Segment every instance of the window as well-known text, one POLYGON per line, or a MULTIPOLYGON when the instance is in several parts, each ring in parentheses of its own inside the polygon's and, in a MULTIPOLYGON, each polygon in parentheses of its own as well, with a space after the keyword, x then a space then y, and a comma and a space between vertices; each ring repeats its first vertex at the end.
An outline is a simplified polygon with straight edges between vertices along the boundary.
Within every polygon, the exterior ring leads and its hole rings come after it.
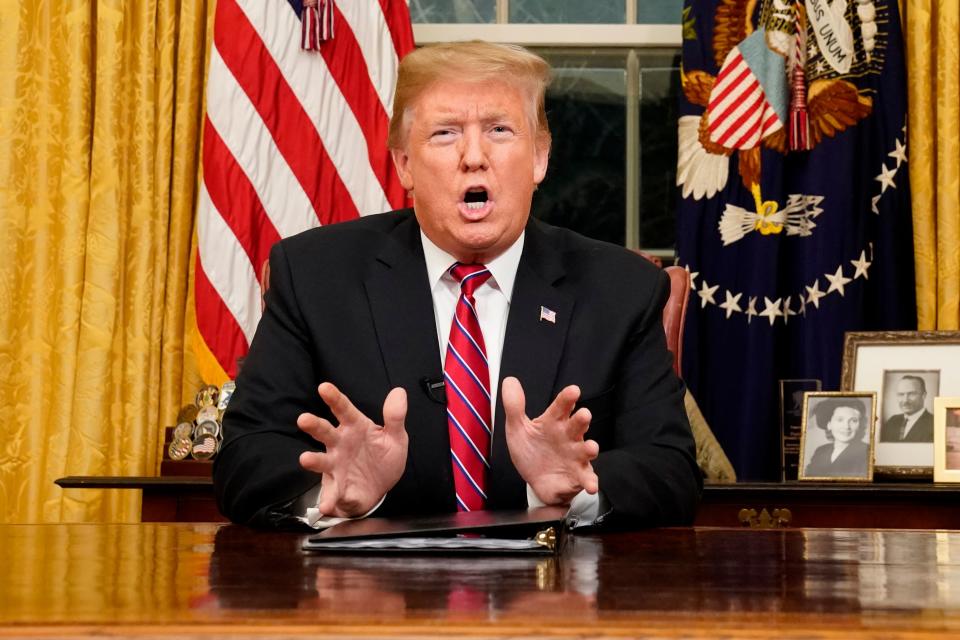
POLYGON ((554 139, 549 172, 534 198, 533 215, 557 225, 574 229, 588 236, 648 251, 669 260, 674 257, 676 193, 675 183, 682 0, 429 0, 410 0, 416 44, 476 38, 524 45, 545 58, 554 69, 554 80, 547 94, 547 111, 554 139))

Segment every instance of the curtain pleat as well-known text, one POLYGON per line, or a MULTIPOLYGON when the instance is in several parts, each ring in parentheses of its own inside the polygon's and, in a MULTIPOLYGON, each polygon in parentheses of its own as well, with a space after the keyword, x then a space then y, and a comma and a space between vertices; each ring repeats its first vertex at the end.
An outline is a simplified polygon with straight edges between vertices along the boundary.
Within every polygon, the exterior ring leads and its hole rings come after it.
POLYGON ((0 164, 0 354, 0 522, 138 521, 139 499, 135 491, 59 490, 53 480, 66 475, 155 475, 158 470, 164 426, 173 423, 178 408, 200 383, 191 353, 184 346, 187 282, 193 221, 208 13, 207 2, 105 1, 1 3, 0 14, 0 164))
POLYGON ((908 145, 911 191, 913 202, 915 262, 919 329, 960 329, 960 190, 960 57, 957 44, 960 39, 960 4, 955 0, 903 0, 905 37, 907 52, 909 121, 908 145))

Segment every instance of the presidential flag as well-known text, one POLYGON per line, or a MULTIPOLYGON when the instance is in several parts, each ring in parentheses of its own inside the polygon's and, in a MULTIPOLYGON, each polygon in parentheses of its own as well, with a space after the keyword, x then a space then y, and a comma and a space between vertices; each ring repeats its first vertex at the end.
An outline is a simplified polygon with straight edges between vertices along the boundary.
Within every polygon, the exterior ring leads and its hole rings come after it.
POLYGON ((203 131, 202 179, 199 185, 197 220, 198 246, 194 272, 194 291, 198 338, 196 349, 202 375, 212 383, 236 376, 238 360, 245 355, 261 315, 259 278, 272 245, 281 238, 320 225, 403 207, 407 200, 385 143, 399 59, 414 47, 408 8, 403 0, 307 0, 305 8, 299 0, 218 0, 207 78, 207 108, 203 131))
POLYGON ((678 160, 678 262, 689 270, 694 285, 685 331, 684 378, 742 480, 779 480, 778 379, 819 378, 825 391, 839 389, 843 335, 848 330, 911 329, 916 325, 912 238, 906 147, 906 101, 902 42, 897 0, 687 0, 683 13, 683 58, 678 160))

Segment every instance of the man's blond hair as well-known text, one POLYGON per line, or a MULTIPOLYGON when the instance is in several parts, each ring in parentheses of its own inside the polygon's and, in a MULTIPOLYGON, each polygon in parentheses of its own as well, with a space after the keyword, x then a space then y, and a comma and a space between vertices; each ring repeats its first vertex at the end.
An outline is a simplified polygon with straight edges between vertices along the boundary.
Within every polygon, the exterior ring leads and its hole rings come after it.
POLYGON ((409 127, 413 103, 434 83, 442 81, 463 81, 480 83, 493 80, 515 86, 530 99, 530 118, 538 143, 549 147, 551 136, 545 110, 545 92, 550 80, 550 67, 542 58, 517 45, 497 44, 476 40, 430 45, 414 50, 404 57, 399 66, 398 77, 389 129, 388 146, 397 150, 404 146, 409 127))

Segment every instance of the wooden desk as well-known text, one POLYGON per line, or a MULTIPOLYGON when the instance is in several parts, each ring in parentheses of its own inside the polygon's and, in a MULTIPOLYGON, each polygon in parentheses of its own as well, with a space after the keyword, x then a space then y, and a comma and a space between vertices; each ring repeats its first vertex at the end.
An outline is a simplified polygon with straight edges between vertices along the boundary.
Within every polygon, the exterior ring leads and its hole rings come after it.
POLYGON ((755 512, 747 519, 757 525, 764 515, 772 516, 776 510, 788 509, 790 513, 789 522, 782 526, 806 527, 904 528, 919 529, 960 529, 960 486, 948 484, 914 483, 743 483, 705 486, 695 525, 736 527, 744 521, 744 510, 755 512))
MULTIPOLYGON (((754 524, 762 520, 764 509, 770 516, 775 510, 789 509, 791 516, 785 526, 804 527, 861 527, 886 528, 960 529, 960 485, 913 483, 744 483, 705 486, 695 525, 742 527, 741 510, 754 510, 754 524)), ((117 477, 71 476, 56 480, 59 487, 70 488, 142 489, 143 493, 141 518, 143 522, 225 522, 214 503, 211 478, 207 477, 168 476, 164 477, 117 477)))
POLYGON ((160 477, 138 476, 69 476, 55 480, 56 485, 66 489, 134 489, 142 491, 141 514, 141 522, 226 522, 226 518, 221 515, 215 503, 211 478, 203 476, 164 476, 160 477))
POLYGON ((686 638, 941 638, 960 635, 960 532, 873 530, 824 530, 748 531, 741 529, 670 529, 576 537, 558 558, 362 556, 309 556, 299 551, 299 535, 257 532, 237 526, 201 524, 135 525, 0 525, 0 636, 59 637, 128 636, 256 638, 328 635, 374 637, 563 637, 632 636, 686 638))

